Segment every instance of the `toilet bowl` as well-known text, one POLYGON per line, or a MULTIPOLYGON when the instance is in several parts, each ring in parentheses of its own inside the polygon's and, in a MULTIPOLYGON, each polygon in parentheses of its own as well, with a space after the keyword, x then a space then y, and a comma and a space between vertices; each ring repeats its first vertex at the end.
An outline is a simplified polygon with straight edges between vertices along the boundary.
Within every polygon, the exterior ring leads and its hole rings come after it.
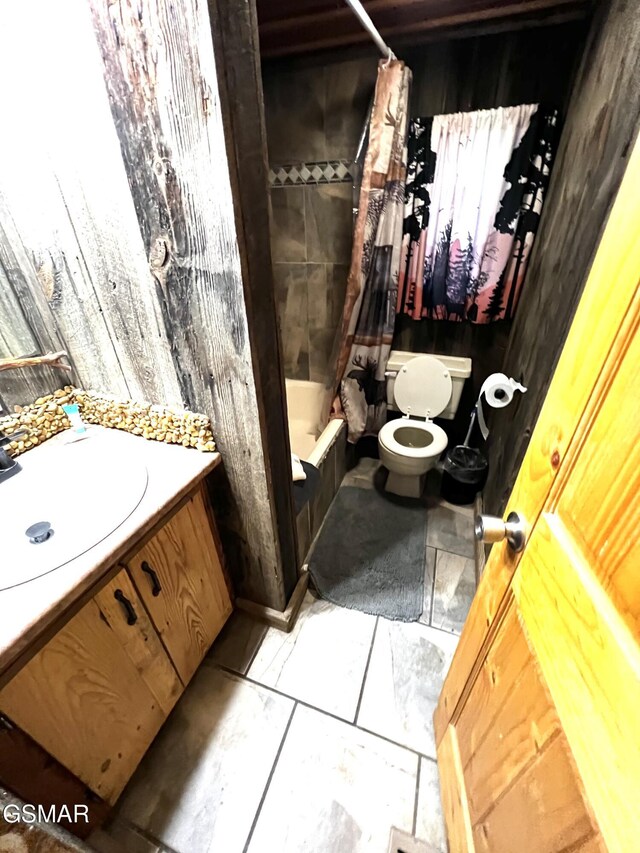
POLYGON ((403 418, 386 423, 378 435, 380 461, 389 471, 386 486, 387 490, 396 494, 409 497, 420 497, 423 490, 425 475, 436 463, 441 454, 447 447, 448 439, 445 431, 434 423, 408 418, 403 418))
POLYGON ((444 430, 430 420, 444 411, 451 399, 452 381, 448 368, 434 356, 422 355, 411 359, 398 370, 393 389, 395 407, 404 413, 404 417, 390 421, 383 426, 378 435, 379 454, 382 463, 389 471, 385 487, 387 491, 406 497, 421 497, 427 472, 434 467, 448 443, 448 438, 444 430))

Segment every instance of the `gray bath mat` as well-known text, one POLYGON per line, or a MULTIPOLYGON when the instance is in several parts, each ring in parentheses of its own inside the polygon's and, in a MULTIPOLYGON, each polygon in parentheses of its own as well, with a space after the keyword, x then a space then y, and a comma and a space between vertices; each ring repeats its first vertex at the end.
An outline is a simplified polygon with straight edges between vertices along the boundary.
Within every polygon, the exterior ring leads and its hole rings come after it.
POLYGON ((310 558, 308 568, 315 587, 320 596, 338 605, 401 621, 416 621, 422 613, 426 554, 426 509, 420 503, 379 492, 375 489, 341 486, 330 508, 310 558))

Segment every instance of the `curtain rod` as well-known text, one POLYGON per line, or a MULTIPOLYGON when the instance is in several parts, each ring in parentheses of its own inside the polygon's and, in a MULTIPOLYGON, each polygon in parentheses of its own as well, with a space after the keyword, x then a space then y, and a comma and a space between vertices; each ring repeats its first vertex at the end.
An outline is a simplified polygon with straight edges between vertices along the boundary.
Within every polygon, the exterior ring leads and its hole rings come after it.
POLYGON ((351 7, 363 26, 370 34, 374 42, 383 55, 390 60, 396 58, 394 53, 382 38, 379 32, 375 26, 371 18, 359 0, 346 0, 346 3, 351 7))

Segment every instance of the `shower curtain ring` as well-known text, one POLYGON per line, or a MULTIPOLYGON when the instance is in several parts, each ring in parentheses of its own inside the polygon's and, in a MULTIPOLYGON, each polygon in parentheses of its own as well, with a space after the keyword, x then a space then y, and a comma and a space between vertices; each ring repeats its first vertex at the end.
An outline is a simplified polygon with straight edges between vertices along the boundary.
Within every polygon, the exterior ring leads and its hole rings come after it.
POLYGON ((396 57, 392 50, 389 47, 389 51, 387 60, 382 64, 384 69, 386 70, 388 68, 391 61, 396 59, 396 57))

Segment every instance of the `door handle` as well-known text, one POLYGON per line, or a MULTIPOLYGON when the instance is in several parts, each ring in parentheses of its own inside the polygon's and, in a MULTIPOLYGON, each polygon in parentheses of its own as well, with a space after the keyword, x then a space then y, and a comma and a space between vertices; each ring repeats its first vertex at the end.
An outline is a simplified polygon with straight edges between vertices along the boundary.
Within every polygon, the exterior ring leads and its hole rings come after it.
POLYGON ((506 539, 509 547, 515 552, 521 552, 525 547, 527 535, 526 522, 515 512, 510 512, 506 520, 490 515, 478 515, 475 519, 475 536, 477 540, 489 544, 500 542, 506 539))
POLYGON ((117 589, 114 593, 114 598, 122 604, 127 617, 127 623, 130 625, 134 625, 137 621, 137 616, 132 604, 120 589, 117 589))
POLYGON ((155 597, 159 595, 162 589, 158 576, 154 569, 144 560, 141 564, 142 571, 148 575, 151 581, 151 585, 152 595, 155 597))

